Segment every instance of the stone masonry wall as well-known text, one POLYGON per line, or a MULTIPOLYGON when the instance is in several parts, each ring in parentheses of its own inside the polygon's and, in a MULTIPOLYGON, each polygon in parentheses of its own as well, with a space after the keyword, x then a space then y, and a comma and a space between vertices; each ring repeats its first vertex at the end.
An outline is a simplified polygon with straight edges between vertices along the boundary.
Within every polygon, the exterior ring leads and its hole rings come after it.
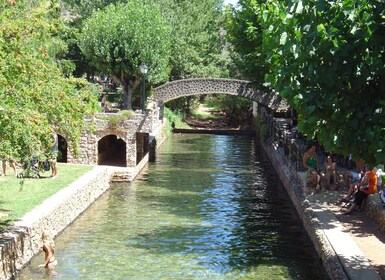
POLYGON ((160 114, 156 111, 148 110, 147 114, 135 113, 127 120, 124 121, 115 126, 111 124, 110 119, 118 115, 116 114, 97 114, 94 118, 86 120, 87 128, 81 135, 79 143, 79 153, 77 157, 75 157, 73 146, 69 142, 68 145, 69 146, 67 160, 68 163, 76 163, 96 165, 98 164, 98 142, 104 137, 108 135, 115 135, 126 143, 126 162, 128 167, 134 167, 136 164, 136 132, 149 132, 160 123, 153 114, 160 114))
POLYGON ((43 230, 47 230, 51 232, 53 236, 57 235, 63 230, 85 210, 102 194, 109 188, 110 178, 114 172, 113 168, 97 166, 81 177, 65 189, 63 189, 34 209, 18 221, 4 233, 0 234, 0 253, 1 257, 0 274, 0 279, 9 279, 14 276, 17 271, 30 261, 33 256, 41 250, 42 246, 41 235, 43 230))
POLYGON ((186 79, 169 82, 155 89, 153 99, 164 103, 171 100, 186 96, 205 94, 221 94, 236 95, 242 97, 244 97, 259 103, 277 112, 286 112, 289 106, 285 100, 280 97, 277 93, 267 88, 264 91, 256 90, 249 81, 231 79, 209 78, 197 78, 193 79, 186 79))

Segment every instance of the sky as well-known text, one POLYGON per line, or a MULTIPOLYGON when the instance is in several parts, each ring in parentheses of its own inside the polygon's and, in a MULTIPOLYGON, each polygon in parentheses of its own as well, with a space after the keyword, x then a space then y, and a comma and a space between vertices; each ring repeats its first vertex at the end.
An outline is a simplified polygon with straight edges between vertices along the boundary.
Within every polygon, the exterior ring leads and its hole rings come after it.
POLYGON ((238 2, 238 0, 224 0, 224 4, 226 5, 229 4, 236 5, 238 2))

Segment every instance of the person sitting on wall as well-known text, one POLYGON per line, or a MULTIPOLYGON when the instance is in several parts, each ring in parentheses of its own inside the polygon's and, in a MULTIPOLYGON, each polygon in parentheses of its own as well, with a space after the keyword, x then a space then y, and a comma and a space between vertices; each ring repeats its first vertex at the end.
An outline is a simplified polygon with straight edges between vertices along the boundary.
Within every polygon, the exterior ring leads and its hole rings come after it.
MULTIPOLYGON (((365 176, 366 174, 366 172, 364 176, 363 176, 358 180, 349 185, 347 192, 347 193, 343 198, 338 201, 338 205, 339 204, 343 202, 349 202, 353 197, 353 196, 358 189, 360 187, 365 184, 366 180, 365 176)), ((363 169, 366 170, 368 169, 368 165, 366 164, 365 164, 363 169)))
POLYGON ((356 162, 356 167, 355 171, 346 171, 343 175, 344 181, 346 188, 347 192, 349 192, 350 182, 351 179, 352 183, 357 182, 355 181, 360 181, 365 173, 365 164, 364 160, 361 159, 356 162))
POLYGON ((324 166, 325 178, 326 184, 325 186, 328 191, 330 187, 331 180, 333 180, 334 189, 336 190, 338 189, 337 184, 338 172, 337 168, 337 164, 335 163, 330 155, 328 155, 325 162, 324 166))
POLYGON ((306 184, 310 183, 314 185, 317 191, 321 188, 320 187, 319 183, 320 177, 318 173, 318 161, 316 151, 316 147, 314 144, 310 144, 312 145, 309 145, 307 150, 304 154, 303 159, 303 164, 306 169, 307 169, 307 173, 306 184))
POLYGON ((342 214, 347 215, 348 215, 352 213, 355 209, 357 207, 361 208, 364 199, 370 194, 378 193, 377 192, 377 175, 375 171, 373 170, 373 166, 369 165, 367 167, 368 170, 362 180, 356 185, 357 191, 354 195, 354 200, 351 205, 349 209, 345 212, 342 214))

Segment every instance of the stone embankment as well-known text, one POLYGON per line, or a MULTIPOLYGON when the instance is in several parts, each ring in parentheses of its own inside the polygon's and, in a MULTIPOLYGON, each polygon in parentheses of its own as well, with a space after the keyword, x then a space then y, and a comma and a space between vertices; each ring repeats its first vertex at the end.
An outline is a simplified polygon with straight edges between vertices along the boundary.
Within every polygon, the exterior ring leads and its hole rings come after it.
POLYGON ((14 276, 18 270, 22 268, 36 254, 40 251, 42 245, 41 236, 43 230, 48 230, 55 236, 63 230, 83 212, 91 204, 102 194, 109 188, 110 179, 113 174, 113 169, 101 166, 97 166, 67 187, 63 189, 34 209, 19 220, 5 232, 0 237, 0 248, 1 256, 0 279, 8 279, 14 276))
POLYGON ((0 235, 0 252, 1 256, 0 275, 0 279, 10 279, 31 260, 33 256, 41 251, 42 242, 41 240, 42 230, 48 230, 54 236, 58 235, 82 213, 102 194, 109 189, 111 181, 122 181, 131 182, 140 171, 143 166, 147 163, 148 157, 145 157, 136 168, 126 168, 103 166, 96 166, 91 170, 75 181, 67 187, 61 190, 28 213, 19 220, 0 235))

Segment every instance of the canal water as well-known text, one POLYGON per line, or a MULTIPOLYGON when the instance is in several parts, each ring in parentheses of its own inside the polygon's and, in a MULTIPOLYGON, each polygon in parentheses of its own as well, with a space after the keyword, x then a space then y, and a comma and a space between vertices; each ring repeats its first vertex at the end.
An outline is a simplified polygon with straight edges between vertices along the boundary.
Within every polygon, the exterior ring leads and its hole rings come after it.
POLYGON ((95 203, 56 239, 56 256, 59 263, 53 276, 38 266, 45 259, 42 254, 37 255, 16 279, 192 279, 327 279, 315 250, 310 242, 286 193, 268 159, 253 138, 246 136, 184 135, 171 136, 157 151, 156 162, 148 165, 132 184, 115 184, 95 203))

